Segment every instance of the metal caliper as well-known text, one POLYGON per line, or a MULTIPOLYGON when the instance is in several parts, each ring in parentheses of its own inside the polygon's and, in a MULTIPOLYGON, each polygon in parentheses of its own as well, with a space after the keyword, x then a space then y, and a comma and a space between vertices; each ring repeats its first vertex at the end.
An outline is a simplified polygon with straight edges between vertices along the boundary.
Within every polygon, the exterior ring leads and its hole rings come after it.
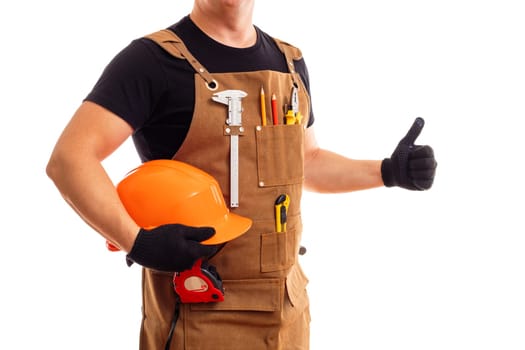
POLYGON ((230 207, 239 207, 239 134, 243 134, 244 130, 242 126, 242 108, 241 99, 247 96, 246 92, 239 90, 226 90, 221 92, 216 93, 212 96, 212 100, 227 105, 228 107, 228 115, 226 121, 226 126, 224 130, 225 134, 230 135, 230 207))

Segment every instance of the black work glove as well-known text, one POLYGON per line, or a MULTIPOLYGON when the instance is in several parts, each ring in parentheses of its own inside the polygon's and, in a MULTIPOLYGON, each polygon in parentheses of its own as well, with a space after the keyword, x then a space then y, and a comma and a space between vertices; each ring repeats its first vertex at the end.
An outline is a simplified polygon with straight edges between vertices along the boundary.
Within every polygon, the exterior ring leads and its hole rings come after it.
POLYGON ((217 252, 218 246, 201 244, 200 242, 210 238, 215 234, 214 228, 208 227, 192 227, 179 224, 166 224, 150 230, 140 229, 133 246, 126 258, 127 266, 131 266, 134 262, 144 267, 161 271, 178 272, 190 269, 199 258, 207 257, 211 256, 217 252))
POLYGON ((424 120, 418 117, 415 121, 405 137, 399 143, 390 158, 384 159, 381 165, 381 172, 383 181, 386 187, 398 186, 410 190, 426 190, 431 188, 434 179, 437 162, 435 161, 433 149, 429 146, 414 145, 415 140, 419 135, 424 125, 424 120))

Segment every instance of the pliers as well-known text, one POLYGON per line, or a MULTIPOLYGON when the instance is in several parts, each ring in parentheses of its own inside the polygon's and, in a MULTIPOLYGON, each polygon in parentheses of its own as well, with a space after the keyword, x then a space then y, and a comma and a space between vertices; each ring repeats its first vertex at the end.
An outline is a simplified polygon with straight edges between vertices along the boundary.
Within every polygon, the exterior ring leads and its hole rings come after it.
POLYGON ((296 85, 295 84, 292 88, 290 103, 290 106, 285 116, 285 125, 301 124, 302 118, 302 116, 299 110, 299 106, 298 89, 296 85))

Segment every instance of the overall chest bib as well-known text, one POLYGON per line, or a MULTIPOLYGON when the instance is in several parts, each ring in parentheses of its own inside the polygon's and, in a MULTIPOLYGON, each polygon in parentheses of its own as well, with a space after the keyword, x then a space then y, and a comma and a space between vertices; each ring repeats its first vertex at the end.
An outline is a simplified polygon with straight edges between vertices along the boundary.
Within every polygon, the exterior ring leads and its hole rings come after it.
MULTIPOLYGON (((293 59, 299 50, 276 40, 290 66, 290 72, 263 71, 210 74, 188 51, 180 39, 170 31, 161 31, 148 36, 177 58, 188 60, 195 70, 195 107, 191 126, 184 142, 173 158, 197 167, 212 175, 218 182, 224 195, 226 203, 230 203, 232 190, 238 194, 238 205, 229 209, 233 212, 252 219, 253 225, 247 233, 227 243, 210 261, 217 269, 223 280, 224 301, 215 303, 182 304, 174 332, 170 349, 232 350, 243 349, 308 349, 309 327, 309 311, 306 290, 307 280, 298 264, 298 254, 302 228, 300 208, 303 181, 304 135, 309 113, 309 98, 299 75, 293 71, 293 59), (242 91, 247 95, 242 98, 242 126, 228 126, 228 106, 213 99, 214 94, 229 90, 242 91), (294 86, 297 91, 299 111, 305 117, 298 123, 286 125, 284 105, 290 105, 294 86), (285 230, 276 230, 276 200, 285 193, 289 199, 285 230), (238 188, 232 189, 230 160, 232 148, 232 134, 238 139, 238 188), (277 126, 272 121, 270 97, 275 94, 279 115, 277 126), (261 86, 266 93, 265 106, 267 118, 264 126, 261 111, 261 86)), ((143 318, 141 334, 141 350, 163 349, 169 332, 176 301, 172 283, 173 274, 143 269, 143 318)))

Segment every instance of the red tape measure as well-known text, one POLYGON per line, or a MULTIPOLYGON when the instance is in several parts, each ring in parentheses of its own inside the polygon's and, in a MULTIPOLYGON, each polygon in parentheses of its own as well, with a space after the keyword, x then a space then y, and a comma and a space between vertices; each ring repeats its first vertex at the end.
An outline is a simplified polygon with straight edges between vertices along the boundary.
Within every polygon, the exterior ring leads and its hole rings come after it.
POLYGON ((224 300, 224 292, 221 279, 214 266, 206 263, 201 259, 199 259, 190 270, 175 273, 173 280, 175 292, 179 295, 182 303, 196 303, 219 302, 224 300))

